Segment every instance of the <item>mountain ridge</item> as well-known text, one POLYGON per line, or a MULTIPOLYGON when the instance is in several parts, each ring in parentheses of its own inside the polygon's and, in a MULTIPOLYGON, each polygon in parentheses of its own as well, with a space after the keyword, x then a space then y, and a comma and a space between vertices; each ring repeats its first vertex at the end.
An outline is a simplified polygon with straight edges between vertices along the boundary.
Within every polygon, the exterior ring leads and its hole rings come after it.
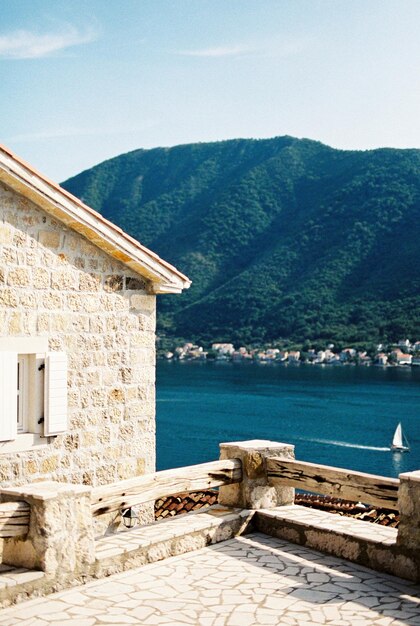
POLYGON ((364 151, 337 150, 316 141, 285 136, 268 139, 243 139, 136 150, 110 159, 62 183, 64 187, 183 271, 194 281, 191 289, 178 298, 160 298, 160 331, 201 340, 231 339, 248 342, 280 339, 390 340, 418 333, 418 311, 420 287, 418 253, 420 206, 420 150, 386 148, 364 151))

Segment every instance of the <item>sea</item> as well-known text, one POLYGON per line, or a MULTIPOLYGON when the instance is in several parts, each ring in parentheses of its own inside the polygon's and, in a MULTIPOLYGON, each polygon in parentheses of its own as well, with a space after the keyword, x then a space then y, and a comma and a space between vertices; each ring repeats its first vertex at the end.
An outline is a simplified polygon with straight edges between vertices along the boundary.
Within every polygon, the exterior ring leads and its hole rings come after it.
POLYGON ((159 362, 157 368, 157 469, 162 470, 216 460, 219 456, 219 443, 258 439, 266 439, 295 445, 295 459, 391 477, 407 471, 420 470, 420 368, 386 368, 355 366, 289 365, 268 364, 264 365, 223 362, 159 362), (409 441, 411 452, 392 453, 389 448, 398 421, 402 423, 403 430, 409 441))

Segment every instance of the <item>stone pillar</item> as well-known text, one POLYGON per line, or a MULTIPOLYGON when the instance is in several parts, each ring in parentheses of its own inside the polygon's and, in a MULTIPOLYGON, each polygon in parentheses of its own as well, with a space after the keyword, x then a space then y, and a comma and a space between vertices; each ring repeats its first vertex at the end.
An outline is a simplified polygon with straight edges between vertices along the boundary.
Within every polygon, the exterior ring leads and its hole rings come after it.
POLYGON ((398 495, 398 502, 400 518, 397 539, 397 545, 412 552, 417 552, 420 557, 420 470, 416 471, 404 473, 399 475, 400 485, 398 495))
POLYGON ((90 502, 91 489, 82 485, 74 485, 49 481, 31 484, 20 487, 2 490, 2 501, 23 500, 29 503, 31 507, 29 534, 25 537, 4 540, 3 562, 14 566, 41 570, 51 575, 65 578, 69 575, 83 573, 95 558, 95 550, 93 524, 90 502))
POLYGON ((238 458, 242 460, 243 474, 242 482, 235 484, 220 487, 219 496, 219 501, 221 505, 251 509, 271 508, 282 505, 294 504, 294 488, 270 485, 268 481, 265 458, 269 456, 274 456, 285 459, 294 459, 294 449, 293 445, 264 440, 251 440, 249 441, 225 443, 220 444, 220 460, 238 458))

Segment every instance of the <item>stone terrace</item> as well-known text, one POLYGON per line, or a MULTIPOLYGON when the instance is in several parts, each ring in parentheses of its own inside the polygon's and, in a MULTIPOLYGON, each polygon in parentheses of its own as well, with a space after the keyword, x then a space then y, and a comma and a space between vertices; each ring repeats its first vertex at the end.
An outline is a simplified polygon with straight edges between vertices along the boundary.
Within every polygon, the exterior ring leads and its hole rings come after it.
POLYGON ((415 584, 319 553, 306 547, 296 545, 258 533, 253 533, 192 552, 112 576, 106 579, 52 595, 47 599, 37 599, 0 611, 0 626, 94 626, 104 624, 132 624, 172 626, 189 624, 196 626, 248 626, 275 625, 306 626, 325 624, 339 626, 418 626, 420 622, 420 589, 415 584))
POLYGON ((390 576, 395 575, 420 583, 419 510, 420 471, 403 474, 397 480, 294 460, 292 445, 255 440, 222 444, 220 461, 165 471, 96 488, 47 482, 2 491, 7 501, 0 505, 6 534, 4 564, 15 566, 0 574, 0 597, 5 606, 55 592, 61 593, 44 601, 38 600, 0 612, 0 623, 16 624, 30 616, 29 624, 72 623, 68 615, 87 615, 80 624, 118 623, 239 625, 281 623, 355 625, 420 624, 419 586, 390 576), (116 512, 169 495, 219 486, 219 504, 190 514, 94 539, 92 522, 96 516, 116 512), (294 504, 294 487, 303 484, 313 490, 336 491, 362 501, 389 505, 393 510, 400 509, 399 528, 377 526, 323 511, 316 511, 294 504), (77 597, 81 603, 69 614, 57 599, 77 597), (31 509, 30 523, 21 521, 22 506, 31 509), (86 582, 78 593, 63 590, 86 582), (95 589, 101 603, 91 599, 89 589, 95 589), (27 552, 39 560, 26 564, 27 552), (118 581, 113 587, 97 578, 118 581), (2 616, 11 616, 10 621, 2 621, 2 616), (34 605, 35 613, 25 611, 34 605), (380 573, 364 570, 366 566, 380 573))

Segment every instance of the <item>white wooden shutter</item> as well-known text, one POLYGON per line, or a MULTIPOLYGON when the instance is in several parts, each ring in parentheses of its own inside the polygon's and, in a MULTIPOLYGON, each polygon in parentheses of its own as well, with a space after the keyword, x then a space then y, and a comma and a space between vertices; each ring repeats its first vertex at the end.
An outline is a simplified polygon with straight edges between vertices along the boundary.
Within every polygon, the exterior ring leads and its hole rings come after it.
POLYGON ((68 427, 67 418, 67 355, 63 352, 47 352, 45 359, 45 379, 44 396, 45 400, 44 427, 44 435, 49 436, 56 435, 66 431, 68 427))
POLYGON ((0 441, 14 440, 17 435, 17 352, 0 352, 0 441))

